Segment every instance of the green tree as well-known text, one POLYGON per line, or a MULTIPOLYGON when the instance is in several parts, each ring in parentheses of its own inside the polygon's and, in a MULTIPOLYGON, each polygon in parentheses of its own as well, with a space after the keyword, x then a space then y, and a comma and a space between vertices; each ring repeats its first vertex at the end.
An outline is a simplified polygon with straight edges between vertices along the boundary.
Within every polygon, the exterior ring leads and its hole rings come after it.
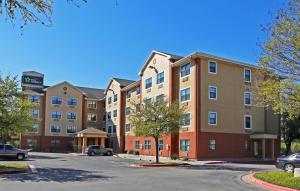
POLYGON ((282 137, 284 142, 286 146, 285 155, 288 155, 291 151, 291 146, 293 141, 297 139, 300 139, 300 116, 294 119, 290 119, 288 118, 288 114, 284 114, 282 118, 283 118, 283 121, 281 131, 282 137))
POLYGON ((18 85, 17 77, 13 77, 9 76, 3 77, 0 76, 0 142, 4 142, 8 141, 11 135, 28 132, 33 130, 34 119, 30 110, 32 106, 28 99, 23 96, 19 90, 18 85))
POLYGON ((182 123, 182 118, 184 110, 178 103, 174 103, 170 104, 166 101, 148 102, 145 100, 143 105, 139 111, 133 111, 130 117, 131 126, 133 127, 134 132, 136 136, 145 136, 154 138, 155 142, 156 154, 156 163, 159 163, 159 150, 158 140, 164 135, 173 134, 177 132, 180 127, 182 123))
POLYGON ((269 26, 265 27, 268 38, 262 45, 262 53, 259 61, 259 65, 261 68, 259 71, 258 83, 259 85, 256 100, 259 105, 266 107, 272 107, 274 111, 280 114, 284 113, 288 113, 290 118, 295 118, 300 115, 300 0, 291 0, 286 8, 280 9, 276 18, 269 26))

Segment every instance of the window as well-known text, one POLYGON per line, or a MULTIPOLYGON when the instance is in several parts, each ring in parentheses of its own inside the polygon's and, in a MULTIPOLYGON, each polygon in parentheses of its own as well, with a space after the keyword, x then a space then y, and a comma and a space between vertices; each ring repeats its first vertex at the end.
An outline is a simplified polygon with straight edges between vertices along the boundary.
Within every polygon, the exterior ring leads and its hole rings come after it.
POLYGON ((57 111, 53 111, 51 115, 53 119, 61 119, 62 117, 61 112, 57 111))
POLYGON ((87 107, 90 109, 96 109, 97 106, 96 101, 88 101, 87 103, 87 107))
POLYGON ((117 117, 117 110, 114 110, 113 113, 113 117, 117 117))
POLYGON ((5 150, 14 150, 14 147, 10 145, 5 145, 5 150))
POLYGON ((89 113, 87 116, 89 122, 96 122, 97 121, 97 117, 96 114, 89 113))
POLYGON ((39 96, 37 96, 29 95, 28 98, 28 100, 32 103, 38 104, 40 101, 39 96))
POLYGON ((181 65, 181 70, 180 71, 181 77, 188 76, 190 74, 190 70, 191 64, 189 63, 187 64, 186 64, 182 66, 181 65))
POLYGON ((252 116, 250 115, 245 115, 244 118, 244 128, 247 129, 252 129, 252 116))
POLYGON ((127 91, 126 95, 126 99, 127 99, 131 98, 132 92, 130 89, 129 91, 127 91))
POLYGON ((35 148, 37 145, 37 140, 35 139, 27 139, 27 146, 30 148, 35 148))
POLYGON ((114 94, 114 100, 113 98, 114 102, 116 102, 118 101, 118 94, 114 94))
POLYGON ((103 118, 103 119, 101 120, 106 121, 106 113, 105 115, 104 113, 103 118))
POLYGON ((151 150, 151 141, 149 140, 145 140, 145 150, 151 150))
POLYGON ((39 117, 39 110, 37 109, 33 109, 32 112, 33 118, 38 119, 39 117))
POLYGON ((145 83, 146 85, 146 89, 148 89, 152 87, 152 77, 151 77, 147 79, 146 79, 145 83))
POLYGON ((164 140, 160 139, 158 141, 158 149, 159 151, 163 150, 163 141, 164 140))
POLYGON ((108 129, 108 133, 112 133, 112 126, 109 126, 108 129))
POLYGON ((209 86, 209 99, 216 100, 217 100, 217 87, 213 86, 209 86))
POLYGON ((136 95, 140 95, 140 86, 137 86, 136 89, 136 95))
POLYGON ((67 128, 67 133, 76 133, 76 127, 74 126, 68 125, 67 128))
POLYGON ((51 133, 60 133, 61 129, 62 128, 58 125, 51 125, 51 133))
POLYGON ((73 98, 69 98, 71 99, 68 99, 68 105, 71 106, 76 106, 77 104, 77 99, 73 98))
POLYGON ((135 149, 140 149, 140 141, 135 141, 135 149))
POLYGON ((58 149, 60 146, 60 140, 51 140, 51 148, 58 149))
POLYGON ((251 82, 251 70, 249 69, 244 69, 244 81, 247 82, 251 82))
POLYGON ((129 115, 131 112, 131 108, 130 107, 126 107, 125 111, 125 115, 129 115))
POLYGON ((131 128, 131 125, 129 124, 125 124, 125 132, 130 132, 131 128))
POLYGON ((189 151, 190 149, 190 140, 188 139, 184 139, 180 140, 180 150, 183 151, 189 151))
POLYGON ((136 104, 136 112, 140 112, 141 109, 141 105, 140 104, 136 104))
POLYGON ((111 112, 108 112, 107 115, 107 119, 110 120, 111 120, 111 112))
POLYGON ((163 94, 156 96, 156 101, 159 102, 163 102, 165 98, 165 95, 163 94))
POLYGON ((216 150, 216 140, 209 140, 209 150, 216 150))
POLYGON ((183 121, 182 126, 185 127, 190 126, 191 116, 191 114, 189 113, 184 113, 183 116, 183 121))
POLYGON ((212 61, 209 61, 209 73, 216 74, 217 72, 217 63, 212 61))
POLYGON ((33 125, 33 129, 35 129, 32 131, 37 132, 38 132, 39 125, 40 124, 36 123, 33 125))
POLYGON ((111 104, 112 102, 112 97, 109 97, 108 100, 108 104, 111 104))
POLYGON ((67 112, 67 119, 70 120, 76 120, 76 113, 74 112, 67 112))
POLYGON ((4 150, 4 145, 1 145, 0 143, 0 150, 4 150))
POLYGON ((251 92, 245 92, 244 95, 244 105, 249 106, 251 106, 252 102, 252 96, 251 92))
POLYGON ((146 108, 151 106, 152 104, 152 99, 150 98, 148 99, 146 99, 145 102, 145 106, 146 108))
POLYGON ((251 148, 250 147, 250 142, 251 141, 247 140, 245 142, 245 150, 246 152, 250 152, 251 148))
POLYGON ((164 82, 164 72, 160 72, 162 73, 158 73, 157 76, 157 84, 160 84, 164 82))
POLYGON ((55 105, 61 105, 62 103, 62 98, 60 97, 55 96, 53 97, 52 98, 52 104, 55 105))
POLYGON ((186 88, 186 89, 181 90, 181 93, 180 98, 181 102, 189 101, 190 99, 190 88, 186 88))
POLYGON ((209 125, 217 125, 217 112, 209 112, 209 120, 208 118, 209 122, 208 120, 209 125))
POLYGON ((117 126, 115 125, 113 125, 113 133, 115 134, 117 131, 117 126))

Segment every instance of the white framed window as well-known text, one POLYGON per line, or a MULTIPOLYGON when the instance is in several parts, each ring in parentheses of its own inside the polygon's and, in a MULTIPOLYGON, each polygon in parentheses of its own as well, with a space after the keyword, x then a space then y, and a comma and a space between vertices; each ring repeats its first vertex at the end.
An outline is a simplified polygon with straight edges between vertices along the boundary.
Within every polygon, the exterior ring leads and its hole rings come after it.
POLYGON ((37 109, 32 109, 32 114, 34 119, 38 119, 39 117, 39 110, 37 109))
POLYGON ((180 92, 180 100, 181 102, 185 102, 190 101, 191 97, 191 92, 190 88, 184 88, 186 89, 182 89, 180 92))
POLYGON ((156 101, 159 102, 163 102, 165 99, 165 95, 163 94, 159 94, 161 95, 156 96, 156 101))
POLYGON ((131 130, 131 125, 129 124, 125 124, 125 132, 130 132, 131 130))
POLYGON ((90 114, 87 114, 87 120, 90 122, 96 122, 97 120, 97 115, 92 113, 88 113, 90 114))
POLYGON ((217 100, 217 87, 215 86, 209 86, 208 88, 209 94, 208 95, 210 100, 217 100))
POLYGON ((210 141, 209 139, 209 150, 216 150, 216 140, 215 139, 211 139, 210 141))
POLYGON ((244 115, 244 129, 252 129, 252 115, 244 115))
POLYGON ((244 71, 244 81, 247 82, 251 82, 251 69, 249 69, 245 68, 244 71))
POLYGON ((141 141, 137 140, 135 142, 135 149, 138 150, 140 149, 140 142, 141 141))
POLYGON ((244 105, 249 106, 253 105, 252 104, 252 93, 250 92, 244 92, 244 105))
POLYGON ((132 92, 131 90, 128 90, 126 94, 126 99, 127 99, 131 98, 132 92))
POLYGON ((160 151, 164 149, 164 145, 163 147, 164 144, 163 139, 159 139, 158 142, 158 150, 160 151))
POLYGON ((40 100, 40 97, 38 96, 30 95, 29 94, 28 99, 31 103, 39 104, 40 100))
POLYGON ((161 72, 157 74, 157 84, 160 84, 164 82, 164 72, 161 72))
POLYGON ((217 74, 217 62, 213 61, 209 61, 208 64, 208 73, 213 74, 217 74))
POLYGON ((190 75, 190 72, 191 64, 189 63, 186 64, 181 66, 180 71, 180 76, 183 77, 190 75))
POLYGON ((111 133, 116 134, 117 130, 117 126, 115 125, 113 125, 113 129, 112 130, 113 132, 111 133))
POLYGON ((108 100, 108 101, 109 106, 112 102, 112 97, 109 97, 108 100))
POLYGON ((40 123, 34 123, 33 127, 34 131, 33 129, 34 132, 38 132, 39 124, 40 123))
POLYGON ((61 126, 59 125, 51 125, 51 133, 60 133, 61 131, 61 126))
POLYGON ((61 105, 62 103, 62 98, 57 96, 53 96, 51 102, 52 100, 52 105, 61 105))
POLYGON ((117 117, 117 110, 113 110, 113 117, 117 117))
POLYGON ((67 112, 67 119, 70 120, 76 120, 76 113, 74 112, 67 112))
POLYGON ((118 101, 118 94, 114 94, 114 96, 112 97, 114 97, 113 101, 116 102, 118 101))
POLYGON ((144 103, 146 108, 151 106, 152 104, 152 98, 149 98, 145 100, 144 103))
POLYGON ((67 133, 70 134, 76 133, 77 129, 76 126, 68 125, 67 125, 66 129, 67 127, 67 133))
POLYGON ((110 120, 111 120, 111 112, 107 112, 107 119, 110 120))
POLYGON ((67 104, 70 106, 76 106, 77 104, 77 99, 75 98, 69 98, 67 104))
POLYGON ((62 117, 62 115, 60 111, 53 111, 51 114, 52 119, 61 119, 62 117))
POLYGON ((190 126, 191 122, 191 113, 184 113, 183 115, 183 119, 182 126, 183 128, 188 127, 190 126))
POLYGON ((88 101, 87 103, 87 107, 90 109, 96 109, 97 108, 97 104, 96 101, 88 101))
POLYGON ((180 150, 183 151, 189 151, 190 149, 190 140, 188 139, 181 139, 180 142, 180 150))
POLYGON ((144 143, 145 147, 145 150, 151 150, 151 140, 145 140, 145 145, 144 143))
POLYGON ((129 116, 131 112, 131 108, 130 107, 126 107, 125 109, 125 113, 126 117, 128 114, 129 116))
POLYGON ((211 125, 217 125, 217 112, 209 112, 208 115, 208 124, 211 125))
POLYGON ((145 84, 145 88, 148 89, 152 87, 152 77, 151 77, 147 79, 146 78, 145 84))

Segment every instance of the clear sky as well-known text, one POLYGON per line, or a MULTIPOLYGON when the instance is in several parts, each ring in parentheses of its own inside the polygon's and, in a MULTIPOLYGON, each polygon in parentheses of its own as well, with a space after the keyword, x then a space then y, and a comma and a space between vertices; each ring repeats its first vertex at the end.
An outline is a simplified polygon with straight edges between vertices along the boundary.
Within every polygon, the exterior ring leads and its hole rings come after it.
POLYGON ((258 42, 264 38, 260 25, 270 22, 277 10, 286 5, 286 0, 195 0, 118 0, 118 6, 115 0, 89 0, 87 4, 82 4, 80 9, 62 0, 56 0, 53 17, 53 26, 49 28, 39 25, 30 25, 26 27, 23 36, 18 28, 5 21, 4 15, 0 16, 0 70, 2 74, 21 75, 22 71, 34 70, 45 74, 45 85, 52 85, 66 80, 75 85, 102 88, 106 87, 110 78, 115 77, 133 79, 138 79, 138 72, 152 50, 159 50, 185 56, 195 51, 201 51, 242 61, 252 63, 257 61, 259 53, 258 42))

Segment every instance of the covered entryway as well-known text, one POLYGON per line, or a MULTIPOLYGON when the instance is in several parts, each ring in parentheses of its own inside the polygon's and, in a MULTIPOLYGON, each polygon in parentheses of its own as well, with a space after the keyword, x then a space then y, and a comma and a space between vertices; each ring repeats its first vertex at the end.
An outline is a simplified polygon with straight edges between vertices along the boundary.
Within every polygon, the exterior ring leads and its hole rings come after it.
POLYGON ((95 128, 87 128, 77 133, 75 140, 75 145, 77 142, 77 152, 80 152, 84 154, 86 148, 90 145, 100 145, 104 147, 105 147, 105 140, 107 137, 107 133, 103 131, 99 130, 95 128))
POLYGON ((265 160, 267 158, 275 159, 275 141, 278 137, 278 135, 262 133, 255 133, 251 135, 250 136, 250 137, 253 141, 253 151, 254 156, 259 157, 260 157, 265 160), (267 155, 268 153, 268 157, 267 155))

